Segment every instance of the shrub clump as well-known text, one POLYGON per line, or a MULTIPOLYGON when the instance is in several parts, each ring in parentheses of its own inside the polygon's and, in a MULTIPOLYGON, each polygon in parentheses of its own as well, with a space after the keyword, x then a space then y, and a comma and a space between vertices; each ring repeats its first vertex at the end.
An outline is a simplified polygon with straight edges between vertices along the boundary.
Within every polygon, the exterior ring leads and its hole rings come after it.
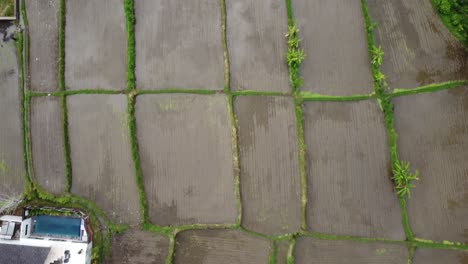
POLYGON ((300 44, 301 40, 298 35, 299 31, 295 22, 289 24, 287 36, 288 40, 287 63, 289 67, 290 79, 291 84, 295 92, 302 84, 302 80, 299 76, 299 67, 301 63, 305 58, 304 50, 300 48, 300 44))
POLYGON ((417 170, 413 173, 411 173, 409 168, 410 164, 407 162, 402 161, 398 161, 393 163, 393 175, 392 180, 394 181, 396 190, 398 195, 402 198, 406 197, 411 198, 411 188, 414 188, 414 184, 412 182, 416 180, 419 180, 418 175, 419 177, 419 173, 417 170))
POLYGON ((433 5, 440 15, 442 20, 452 33, 466 45, 468 45, 468 0, 432 0, 433 5))

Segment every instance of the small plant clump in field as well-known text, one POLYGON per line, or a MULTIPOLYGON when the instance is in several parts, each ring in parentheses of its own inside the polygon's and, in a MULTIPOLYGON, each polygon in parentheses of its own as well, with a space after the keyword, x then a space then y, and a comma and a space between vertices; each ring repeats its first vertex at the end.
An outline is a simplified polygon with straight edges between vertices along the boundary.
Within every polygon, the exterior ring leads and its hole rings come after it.
POLYGON ((299 76, 299 67, 301 63, 305 58, 306 56, 303 49, 300 48, 300 44, 301 40, 298 35, 299 31, 295 22, 288 26, 288 32, 286 36, 288 40, 287 63, 289 67, 290 77, 290 81, 294 89, 297 90, 302 84, 302 80, 299 76))
POLYGON ((411 190, 414 186, 413 181, 418 180, 419 173, 417 170, 413 173, 411 173, 409 168, 410 164, 407 162, 402 161, 398 161, 394 163, 393 170, 393 176, 392 178, 395 183, 395 187, 398 195, 402 198, 407 197, 405 196, 411 197, 411 190))

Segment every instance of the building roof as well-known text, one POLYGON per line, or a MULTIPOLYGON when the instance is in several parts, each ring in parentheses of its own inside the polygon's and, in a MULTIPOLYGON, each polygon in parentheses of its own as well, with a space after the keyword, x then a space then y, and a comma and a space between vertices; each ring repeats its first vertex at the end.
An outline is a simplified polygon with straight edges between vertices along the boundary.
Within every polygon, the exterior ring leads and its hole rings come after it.
POLYGON ((49 253, 50 249, 49 247, 43 247, 25 246, 5 244, 0 244, 0 263, 17 264, 22 264, 26 263, 31 264, 44 264, 45 261, 49 253))
POLYGON ((21 223, 23 220, 24 219, 20 216, 6 215, 4 215, 0 217, 0 221, 4 221, 13 222, 21 223))

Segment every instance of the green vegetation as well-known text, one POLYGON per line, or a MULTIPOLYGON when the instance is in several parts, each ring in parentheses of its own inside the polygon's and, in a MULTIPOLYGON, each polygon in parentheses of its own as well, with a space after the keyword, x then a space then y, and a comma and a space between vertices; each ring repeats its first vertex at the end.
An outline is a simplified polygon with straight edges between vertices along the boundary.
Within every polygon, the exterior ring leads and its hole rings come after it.
POLYGON ((62 138, 64 150, 65 162, 65 175, 66 179, 65 184, 65 189, 66 193, 71 191, 72 179, 72 167, 71 163, 70 150, 68 127, 68 110, 66 100, 66 96, 64 95, 60 97, 60 106, 62 110, 61 112, 62 114, 62 138))
POLYGON ((172 264, 172 262, 175 250, 175 243, 176 235, 171 235, 169 239, 169 252, 165 263, 168 264, 172 264))
POLYGON ((0 17, 14 17, 15 15, 15 0, 0 0, 0 17))
POLYGON ((431 0, 434 7, 444 23, 452 34, 457 38, 466 46, 468 46, 468 0, 431 0))
POLYGON ((72 210, 64 210, 52 209, 48 207, 47 208, 43 207, 39 207, 37 208, 31 208, 30 211, 30 215, 33 216, 40 215, 59 216, 67 216, 80 217, 82 216, 78 213, 72 210))
POLYGON ((307 227, 306 219, 307 197, 307 183, 306 160, 306 155, 307 147, 305 143, 303 124, 303 120, 302 101, 298 98, 294 98, 295 104, 296 127, 296 131, 298 143, 298 148, 299 152, 298 155, 299 167, 299 171, 301 191, 301 229, 306 231, 307 227))
POLYGON ((338 102, 357 101, 368 100, 374 98, 375 98, 375 94, 373 93, 366 95, 362 95, 342 96, 322 95, 309 92, 300 92, 297 96, 301 97, 303 101, 321 101, 338 102))
POLYGON ((143 223, 149 223, 150 221, 148 213, 148 207, 146 194, 144 189, 144 185, 141 167, 139 154, 139 150, 137 138, 136 133, 136 121, 134 113, 135 111, 135 97, 131 93, 128 97, 127 115, 129 130, 130 140, 132 160, 133 160, 136 180, 137 187, 139 195, 140 203, 140 212, 143 217, 143 223))
POLYGON ((433 92, 441 90, 444 90, 456 88, 468 85, 468 80, 459 80, 455 81, 448 81, 448 82, 432 84, 412 89, 394 89, 390 96, 393 97, 403 96, 415 94, 433 92))
POLYGON ((70 147, 68 137, 68 113, 66 101, 65 86, 65 31, 66 9, 66 5, 65 0, 60 0, 59 5, 59 27, 58 56, 58 93, 60 93, 60 103, 62 118, 62 144, 64 149, 65 171, 65 191, 70 193, 72 182, 72 168, 70 154, 70 147))
POLYGON ((170 89, 152 90, 137 90, 136 92, 138 95, 143 94, 159 94, 178 93, 197 94, 202 94, 206 95, 215 94, 222 91, 209 90, 201 89, 186 89, 172 88, 168 88, 170 89))
POLYGON ((291 21, 288 27, 288 32, 286 36, 288 39, 287 62, 289 68, 289 72, 290 82, 293 88, 293 91, 297 91, 302 84, 302 78, 299 77, 299 67, 301 63, 305 58, 304 50, 300 48, 300 44, 301 40, 298 35, 299 31, 297 27, 296 22, 291 21))
POLYGON ((271 251, 269 257, 269 264, 276 264, 277 262, 277 258, 278 246, 276 241, 272 241, 271 246, 271 251))
POLYGON ((415 173, 411 173, 409 169, 410 164, 408 162, 400 161, 395 161, 393 168, 393 176, 392 178, 395 184, 395 188, 397 189, 397 194, 402 198, 406 197, 410 198, 411 196, 410 190, 414 187, 413 181, 418 180, 419 173, 416 169, 415 173))
POLYGON ((131 90, 136 89, 136 83, 135 85, 136 80, 135 73, 135 34, 134 27, 135 23, 134 4, 134 0, 124 0, 124 9, 126 20, 127 44, 127 75, 126 79, 127 85, 127 90, 131 90))
POLYGON ((409 225, 406 207, 406 199, 410 192, 410 188, 415 187, 411 182, 417 178, 413 178, 414 174, 409 173, 409 171, 401 171, 402 163, 398 158, 397 149, 397 134, 394 127, 393 104, 391 100, 391 96, 387 93, 389 89, 385 80, 385 76, 380 70, 380 66, 382 62, 383 52, 380 47, 377 47, 374 40, 373 31, 376 26, 376 24, 372 22, 368 12, 366 0, 361 0, 363 14, 364 16, 366 36, 367 38, 369 55, 371 59, 371 71, 374 81, 375 94, 377 97, 380 107, 384 114, 384 121, 387 132, 388 142, 390 153, 391 166, 395 183, 395 188, 398 195, 400 206, 402 221, 406 236, 409 241, 413 240, 414 237, 409 225))
POLYGON ((230 90, 230 70, 229 55, 227 43, 227 31, 226 33, 227 27, 227 13, 226 4, 225 0, 220 0, 221 10, 221 28, 223 49, 224 63, 224 75, 225 83, 224 92, 228 93, 230 90))
POLYGON ((247 90, 244 90, 240 91, 234 91, 230 93, 234 96, 291 96, 291 94, 289 93, 279 92, 261 91, 247 90))
POLYGON ((228 94, 227 110, 230 121, 231 129, 231 134, 232 152, 234 172, 235 180, 235 184, 234 189, 235 187, 236 203, 238 212, 238 216, 235 223, 239 226, 241 225, 242 217, 242 206, 240 188, 240 169, 238 140, 237 127, 237 120, 234 113, 233 108, 233 96, 228 94))
POLYGON ((290 243, 287 254, 287 264, 293 264, 295 263, 294 258, 294 251, 296 243, 296 238, 293 238, 290 242, 290 243))

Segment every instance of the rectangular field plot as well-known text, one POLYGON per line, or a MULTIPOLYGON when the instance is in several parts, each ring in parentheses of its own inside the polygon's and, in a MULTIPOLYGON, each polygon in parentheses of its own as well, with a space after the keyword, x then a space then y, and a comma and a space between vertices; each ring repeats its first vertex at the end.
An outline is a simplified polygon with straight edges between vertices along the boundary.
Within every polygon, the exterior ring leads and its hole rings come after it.
POLYGON ((136 42, 136 72, 137 88, 143 89, 191 88, 196 89, 222 90, 224 86, 224 63, 221 28, 221 10, 219 1, 207 0, 188 1, 182 0, 140 0, 135 2, 135 11, 137 22, 135 26, 136 42))
POLYGON ((119 235, 115 235, 112 240, 110 254, 104 263, 111 264, 124 264, 165 263, 165 261, 169 252, 169 240, 162 236, 151 232, 141 231, 136 228, 132 228, 119 235))
POLYGON ((185 231, 177 235, 174 262, 174 264, 217 264, 221 263, 226 264, 249 264, 268 263, 270 248, 270 242, 265 239, 250 236, 238 230, 200 230, 198 231, 185 231))
POLYGON ((408 253, 406 246, 403 244, 399 245, 379 243, 366 243, 350 241, 332 241, 318 240, 307 237, 302 237, 297 239, 294 255, 296 263, 319 264, 331 263, 336 264, 398 264, 407 263, 408 253))
POLYGON ((35 177, 39 184, 48 191, 55 194, 59 194, 65 191, 65 161, 63 140, 62 119, 62 114, 60 106, 60 98, 56 97, 36 97, 31 99, 31 118, 30 123, 31 129, 32 149, 33 165, 35 177))
POLYGON ((58 74, 58 26, 59 0, 44 0, 40 1, 34 0, 26 0, 26 10, 29 28, 28 27, 29 41, 29 64, 30 86, 33 91, 47 91, 56 90, 58 86, 57 78, 58 74))
POLYGON ((314 93, 332 95, 339 95, 368 94, 373 91, 373 84, 370 69, 370 61, 368 53, 363 17, 360 0, 294 0, 292 4, 295 16, 297 19, 300 30, 299 35, 303 39, 302 45, 307 56, 301 65, 301 75, 304 79, 303 89, 314 93))
POLYGON ((314 102, 306 103, 304 109, 304 117, 305 141, 307 145, 308 191, 307 223, 310 229, 315 232, 370 237, 380 237, 403 240, 405 236, 402 228, 399 205, 397 197, 393 190, 393 184, 391 180, 389 154, 383 116, 376 103, 372 101, 360 102, 314 102))
POLYGON ((426 264, 430 263, 435 264, 464 264, 468 263, 468 252, 451 250, 431 249, 419 248, 415 250, 413 258, 413 264, 426 264))
POLYGON ((226 1, 227 9, 227 39, 230 58, 231 86, 232 90, 243 90, 278 91, 287 92, 291 90, 289 83, 288 69, 286 64, 287 40, 284 35, 287 33, 287 14, 284 0, 265 0, 261 1, 253 0, 238 0, 234 1, 226 1))
POLYGON ((382 46, 384 52, 382 70, 385 75, 390 86, 394 88, 411 88, 432 83, 458 79, 468 79, 468 53, 460 43, 450 33, 440 19, 431 5, 431 1, 409 0, 368 0, 368 4, 370 17, 378 24, 375 30, 377 43, 382 46))
POLYGON ((146 95, 137 97, 135 116, 136 114, 137 132, 144 183, 149 205, 149 214, 153 224, 164 225, 177 225, 201 223, 206 224, 233 224, 237 216, 235 193, 233 162, 229 119, 227 115, 227 100, 225 96, 219 95, 214 96, 177 94, 171 95, 146 95))
POLYGON ((115 90, 124 89, 126 85, 127 51, 127 38, 125 30, 125 21, 123 1, 119 0, 90 0, 84 1, 66 0, 66 32, 65 49, 66 59, 65 76, 66 88, 71 90, 84 89, 111 89, 115 90))
POLYGON ((138 195, 134 172, 134 167, 130 152, 130 140, 128 134, 128 127, 126 111, 127 107, 127 101, 125 95, 74 95, 67 97, 68 111, 69 136, 71 152, 71 157, 73 173, 72 178, 72 193, 82 196, 94 202, 111 217, 121 223, 136 224, 140 222, 138 195))
MULTIPOLYGON (((0 38, 0 120, 2 128, 0 130, 0 194, 17 195, 22 193, 24 185, 24 166, 22 142, 21 119, 20 110, 21 106, 20 93, 18 85, 18 63, 16 53, 15 43, 13 39, 0 38)), ((13 27, 6 30, 14 31, 13 27)))
POLYGON ((238 121, 241 176, 241 192, 243 209, 242 224, 247 229, 266 234, 273 235, 296 232, 300 227, 301 217, 300 180, 298 168, 298 144, 296 132, 296 126, 293 99, 284 97, 249 96, 251 97, 236 97, 234 101, 234 108, 238 121))
POLYGON ((468 127, 468 87, 398 98, 394 99, 395 107, 395 125, 398 138, 399 159, 409 161, 413 168, 420 171, 419 181, 415 182, 415 187, 408 202, 408 215, 411 227, 416 237, 439 241, 446 240, 462 242, 468 242, 468 127))

